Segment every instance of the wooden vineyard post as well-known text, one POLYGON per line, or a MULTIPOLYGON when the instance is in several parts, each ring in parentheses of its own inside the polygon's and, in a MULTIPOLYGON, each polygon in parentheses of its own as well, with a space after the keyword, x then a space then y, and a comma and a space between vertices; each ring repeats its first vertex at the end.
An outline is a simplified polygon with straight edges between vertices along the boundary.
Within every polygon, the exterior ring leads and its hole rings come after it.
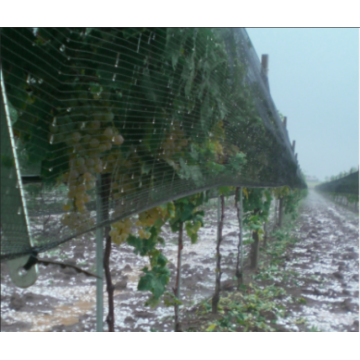
MULTIPOLYGON (((103 268, 104 255, 103 240, 103 230, 101 226, 96 229, 96 274, 98 277, 96 281, 96 332, 103 332, 103 277, 104 273, 103 268)), ((101 187, 101 176, 97 174, 97 182, 96 186, 97 192, 96 203, 97 225, 101 224, 102 220, 102 208, 101 187)))
MULTIPOLYGON (((177 270, 175 287, 174 292, 178 300, 180 300, 181 278, 181 262, 182 258, 183 240, 183 222, 181 222, 180 225, 178 241, 178 245, 177 266, 177 270)), ((175 304, 174 308, 175 312, 175 332, 180 332, 182 331, 179 316, 179 305, 175 304)))
POLYGON ((220 195, 218 198, 218 229, 217 234, 216 257, 216 267, 215 271, 216 275, 215 284, 215 290, 214 294, 212 298, 212 313, 216 314, 218 305, 220 299, 221 277, 221 258, 220 247, 222 239, 222 233, 224 217, 224 195, 220 195))
POLYGON ((237 210, 237 214, 239 226, 239 238, 237 255, 236 270, 235 275, 237 279, 238 285, 239 286, 241 285, 243 278, 243 253, 242 232, 243 226, 242 222, 243 210, 242 204, 243 206, 242 199, 242 187, 238 188, 236 188, 235 201, 235 205, 237 210))
POLYGON ((251 245, 250 262, 250 268, 255 269, 256 269, 258 265, 259 249, 259 236, 257 231, 253 231, 252 233, 252 237, 254 241, 251 245))
POLYGON ((282 226, 283 214, 283 197, 280 197, 279 202, 279 218, 278 225, 281 229, 282 226))
POLYGON ((263 77, 264 82, 268 90, 270 90, 269 86, 268 75, 268 70, 269 58, 268 54, 262 54, 261 60, 261 64, 262 72, 264 76, 263 77))
POLYGON ((261 59, 261 66, 263 71, 266 77, 267 75, 268 77, 268 68, 269 58, 268 54, 262 54, 261 59))
MULTIPOLYGON (((109 262, 110 264, 111 245, 112 247, 110 232, 110 226, 106 226, 104 229, 105 240, 106 238, 103 264, 105 273, 107 287, 106 287, 108 294, 108 307, 109 305, 108 314, 106 320, 108 326, 109 332, 114 332, 114 302, 113 300, 114 286, 112 283, 109 262)), ((106 222, 109 218, 109 201, 111 185, 111 173, 101 174, 101 186, 100 193, 102 209, 102 220, 106 222)))
POLYGON ((268 226, 267 222, 264 222, 264 248, 268 247, 267 246, 268 234, 268 226))

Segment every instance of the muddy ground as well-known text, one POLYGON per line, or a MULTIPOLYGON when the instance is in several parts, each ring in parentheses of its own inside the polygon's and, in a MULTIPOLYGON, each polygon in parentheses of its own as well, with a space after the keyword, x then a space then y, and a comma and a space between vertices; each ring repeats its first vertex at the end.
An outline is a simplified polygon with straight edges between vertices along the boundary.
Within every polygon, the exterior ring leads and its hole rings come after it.
MULTIPOLYGON (((277 331, 306 331, 313 329, 324 331, 359 331, 359 221, 358 214, 334 203, 311 190, 301 206, 298 217, 290 233, 296 240, 283 256, 282 273, 268 270, 272 254, 269 250, 262 249, 260 261, 261 272, 253 272, 246 268, 245 282, 254 282, 260 287, 275 285, 285 290, 285 294, 275 300, 286 309, 285 315, 272 314, 268 322, 277 331)), ((34 285, 26 289, 17 288, 11 283, 5 263, 1 263, 1 331, 95 331, 96 324, 95 313, 95 279, 76 273, 74 269, 39 265, 39 277, 34 285)), ((135 290, 142 268, 148 264, 148 260, 135 255, 132 248, 125 243, 120 248, 114 245, 112 249, 111 262, 113 281, 115 285, 115 331, 173 331, 173 308, 167 308, 162 304, 154 309, 143 306, 150 293, 135 290)), ((182 300, 181 315, 185 331, 189 326, 189 318, 194 316, 199 302, 210 298, 214 290, 215 274, 216 208, 214 204, 206 208, 205 227, 200 229, 198 242, 192 246, 186 237, 183 253, 182 272, 182 300)), ((233 289, 228 286, 233 279, 238 238, 238 225, 233 202, 229 200, 226 206, 222 248, 223 286, 223 296, 228 296, 233 289)), ((42 257, 76 264, 86 270, 95 272, 95 246, 93 233, 69 242, 54 250, 44 253, 42 257)), ((176 234, 172 234, 169 228, 165 228, 162 236, 168 241, 163 250, 173 275, 168 287, 170 292, 174 282, 177 247, 176 234)), ((202 330, 204 324, 200 322, 192 330, 202 330)), ((245 245, 245 257, 250 249, 245 245)), ((104 304, 108 301, 104 290, 104 304)), ((107 330, 106 322, 103 329, 107 330)))

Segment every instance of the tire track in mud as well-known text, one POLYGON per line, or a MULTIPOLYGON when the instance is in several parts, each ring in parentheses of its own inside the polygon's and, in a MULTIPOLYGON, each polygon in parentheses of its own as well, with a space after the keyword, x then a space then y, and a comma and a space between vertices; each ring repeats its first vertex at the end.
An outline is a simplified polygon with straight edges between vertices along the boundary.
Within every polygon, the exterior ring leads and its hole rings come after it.
POLYGON ((357 215, 352 212, 337 205, 314 191, 310 190, 308 196, 303 202, 296 228, 292 234, 300 240, 288 255, 292 259, 286 263, 286 268, 299 273, 297 286, 287 290, 290 294, 301 297, 306 300, 306 304, 299 309, 286 302, 286 307, 293 310, 287 320, 282 322, 289 328, 298 332, 299 328, 294 324, 299 317, 305 319, 308 325, 313 326, 322 331, 359 331, 359 220, 357 215))

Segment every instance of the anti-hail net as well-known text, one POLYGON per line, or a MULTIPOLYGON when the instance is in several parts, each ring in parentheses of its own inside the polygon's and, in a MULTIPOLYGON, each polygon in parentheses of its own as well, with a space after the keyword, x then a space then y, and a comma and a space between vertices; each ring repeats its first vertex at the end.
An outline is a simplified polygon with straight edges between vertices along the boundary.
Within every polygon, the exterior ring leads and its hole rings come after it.
POLYGON ((315 187, 317 191, 326 192, 340 194, 359 195, 359 170, 346 176, 342 178, 332 181, 318 185, 315 187))
MULTIPOLYGON (((42 29, 9 28, 1 30, 1 61, 4 84, 2 94, 12 127, 26 200, 30 235, 37 251, 44 251, 80 234, 140 212, 171 200, 219 186, 273 187, 287 185, 291 187, 305 187, 296 158, 293 153, 287 133, 270 96, 267 80, 258 58, 244 29, 179 29, 169 28, 129 29, 79 29, 51 28, 42 29)), ((1 259, 9 259, 29 252, 31 248, 25 245, 19 236, 3 231, 1 242, 1 259)), ((1 196, 10 186, 1 180, 1 196)), ((11 227, 21 226, 13 215, 11 227)))

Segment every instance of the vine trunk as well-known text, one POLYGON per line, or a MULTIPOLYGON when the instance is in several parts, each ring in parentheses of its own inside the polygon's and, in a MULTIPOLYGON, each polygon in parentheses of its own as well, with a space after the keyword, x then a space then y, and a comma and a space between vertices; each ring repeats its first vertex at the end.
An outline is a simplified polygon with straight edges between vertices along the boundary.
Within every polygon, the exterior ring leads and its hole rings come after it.
MULTIPOLYGON (((176 281, 174 292, 178 300, 180 300, 181 275, 181 258, 183 246, 183 222, 180 223, 178 242, 177 268, 176 281)), ((179 304, 175 304, 174 308, 175 316, 175 332, 180 332, 182 331, 179 316, 179 304)))
POLYGON ((243 258, 242 250, 243 252, 242 245, 242 189, 240 188, 236 188, 235 201, 235 205, 237 212, 237 216, 239 224, 239 240, 237 250, 237 258, 235 275, 237 279, 238 285, 239 286, 241 285, 243 278, 243 261, 242 256, 243 258))
POLYGON ((218 233, 216 249, 216 269, 215 290, 214 294, 212 298, 212 313, 216 314, 217 312, 218 304, 220 299, 221 279, 221 258, 220 247, 222 239, 222 233, 224 217, 224 195, 220 195, 221 214, 218 206, 218 233))
MULTIPOLYGON (((114 301, 113 296, 114 290, 114 286, 112 283, 110 268, 110 263, 111 245, 112 247, 110 232, 110 226, 106 226, 104 230, 106 242, 104 254, 104 263, 103 263, 105 274, 107 287, 106 287, 108 294, 108 304, 109 308, 108 313, 106 320, 108 326, 109 332, 114 332, 114 301)), ((101 174, 102 179, 101 180, 102 188, 100 192, 102 203, 103 208, 102 219, 104 221, 108 220, 109 216, 109 201, 111 185, 111 173, 101 174)))

